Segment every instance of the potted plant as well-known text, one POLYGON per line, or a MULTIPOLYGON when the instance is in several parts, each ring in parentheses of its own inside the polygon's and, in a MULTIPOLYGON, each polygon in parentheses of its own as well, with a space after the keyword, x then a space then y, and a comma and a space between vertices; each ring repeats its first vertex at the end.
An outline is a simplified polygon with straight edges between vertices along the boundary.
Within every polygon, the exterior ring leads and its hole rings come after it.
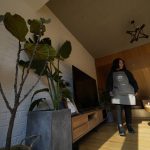
MULTIPOLYGON (((33 135, 36 134, 41 135, 41 137, 40 142, 37 143, 33 148, 33 149, 38 150, 55 150, 53 149, 61 150, 72 149, 72 142, 71 119, 71 111, 68 109, 61 109, 62 101, 65 100, 71 96, 70 92, 68 88, 68 84, 62 79, 62 73, 60 69, 60 62, 63 61, 68 58, 71 52, 71 43, 68 41, 64 42, 61 47, 57 50, 55 50, 52 46, 50 38, 45 38, 44 40, 38 40, 38 34, 37 36, 34 32, 33 38, 31 40, 31 38, 26 42, 25 49, 29 57, 31 57, 33 52, 34 47, 37 42, 41 44, 46 44, 50 47, 52 48, 53 52, 48 58, 44 55, 40 53, 38 55, 38 50, 31 64, 31 68, 33 69, 35 73, 41 76, 41 75, 46 77, 47 81, 48 88, 38 89, 40 90, 35 91, 32 98, 30 99, 33 99, 35 95, 37 95, 42 92, 48 92, 51 100, 52 100, 53 104, 53 109, 38 111, 29 112, 28 116, 27 127, 27 136, 33 135), (43 70, 44 67, 44 72, 43 70)), ((31 105, 30 110, 36 105, 37 105, 41 102, 43 102, 43 97, 36 100, 35 99, 31 105)), ((18 63, 24 67, 22 68, 28 68, 30 63, 28 62, 30 61, 24 61, 22 60, 18 63)), ((40 49, 42 45, 38 45, 40 46, 36 49, 40 49)), ((28 23, 32 23, 31 21, 28 23)))
POLYGON ((18 50, 17 54, 16 67, 14 85, 14 104, 12 107, 10 104, 6 94, 2 86, 1 80, 0 83, 0 92, 3 98, 7 108, 11 114, 7 133, 5 149, 10 150, 11 148, 12 133, 14 125, 14 122, 18 108, 22 103, 24 101, 25 101, 28 96, 32 91, 35 87, 39 81, 45 69, 47 62, 47 61, 51 60, 51 56, 55 55, 55 50, 48 44, 43 43, 40 41, 48 41, 46 40, 48 39, 43 39, 41 40, 41 38, 44 34, 45 30, 45 24, 49 22, 49 20, 46 20, 42 18, 39 20, 28 20, 28 23, 30 27, 30 33, 36 35, 37 39, 36 38, 36 43, 31 43, 30 41, 26 40, 26 36, 29 31, 27 25, 26 21, 19 14, 11 15, 9 12, 4 15, 0 15, 0 22, 4 22, 3 23, 5 27, 18 41, 18 50), (41 61, 45 61, 44 67, 42 68, 38 78, 34 83, 32 87, 31 86, 23 96, 22 91, 22 90, 27 79, 29 75, 30 70, 33 64, 35 59, 41 61), (19 73, 20 67, 19 69, 19 64, 21 57, 21 53, 24 51, 30 51, 28 50, 32 51, 29 56, 28 66, 27 68, 23 67, 22 70, 21 76, 19 79, 19 73))
MULTIPOLYGON (((46 76, 47 80, 48 88, 38 89, 40 90, 35 91, 31 99, 32 100, 33 100, 35 95, 37 95, 42 92, 48 92, 53 103, 53 109, 39 111, 35 111, 29 112, 28 116, 27 127, 27 136, 29 136, 33 134, 37 134, 42 136, 40 142, 33 147, 33 149, 38 150, 56 150, 54 149, 61 150, 72 149, 72 140, 71 119, 71 111, 68 109, 62 109, 61 104, 62 106, 62 101, 66 100, 66 98, 71 98, 71 94, 69 89, 68 88, 68 83, 63 80, 62 77, 62 73, 60 69, 60 62, 68 58, 71 52, 71 43, 67 40, 60 48, 56 53, 46 65, 43 75, 46 76)), ((32 67, 38 75, 40 73, 44 63, 37 60, 35 60, 36 64, 39 64, 37 65, 32 67)), ((31 104, 30 110, 32 110, 33 109, 35 105, 37 105, 41 102, 43 102, 43 97, 33 101, 31 104)), ((22 65, 27 67, 28 66, 28 62, 21 62, 22 65)), ((51 43, 50 41, 49 44, 51 43)))

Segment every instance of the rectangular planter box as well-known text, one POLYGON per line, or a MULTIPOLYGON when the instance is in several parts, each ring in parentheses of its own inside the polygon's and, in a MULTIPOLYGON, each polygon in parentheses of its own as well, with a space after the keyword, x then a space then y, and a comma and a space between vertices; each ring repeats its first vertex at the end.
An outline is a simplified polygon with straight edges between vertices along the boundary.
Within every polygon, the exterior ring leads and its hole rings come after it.
POLYGON ((37 111, 29 112, 28 116, 27 127, 27 136, 34 135, 41 135, 41 136, 40 140, 36 143, 34 144, 33 149, 34 150, 72 150, 72 137, 71 118, 71 113, 69 109, 62 109, 64 110, 48 111, 37 111))

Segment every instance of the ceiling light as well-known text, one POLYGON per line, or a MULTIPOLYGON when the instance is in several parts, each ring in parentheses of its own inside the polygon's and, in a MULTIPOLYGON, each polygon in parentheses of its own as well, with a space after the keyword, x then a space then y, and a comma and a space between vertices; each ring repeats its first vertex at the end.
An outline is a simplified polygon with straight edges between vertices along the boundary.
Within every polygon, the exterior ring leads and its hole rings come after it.
POLYGON ((140 26, 135 26, 135 22, 133 19, 131 22, 131 26, 132 25, 134 29, 132 30, 127 30, 126 33, 131 35, 131 38, 130 43, 133 43, 134 41, 138 41, 139 38, 147 38, 150 36, 148 35, 143 32, 143 28, 145 27, 145 24, 143 24, 140 26))

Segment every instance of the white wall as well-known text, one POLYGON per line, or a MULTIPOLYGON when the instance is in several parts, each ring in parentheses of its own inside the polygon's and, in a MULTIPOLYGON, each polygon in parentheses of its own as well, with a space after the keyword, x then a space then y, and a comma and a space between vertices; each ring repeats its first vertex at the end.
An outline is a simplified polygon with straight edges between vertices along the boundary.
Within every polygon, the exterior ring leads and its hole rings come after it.
MULTIPOLYGON (((64 62, 62 66, 61 66, 64 73, 64 78, 68 81, 72 82, 71 64, 82 70, 91 76, 96 79, 95 63, 93 58, 79 42, 63 25, 49 9, 45 6, 41 8, 37 9, 37 4, 36 9, 31 5, 31 1, 25 0, 0 0, 0 14, 4 14, 6 12, 18 13, 26 19, 31 18, 38 18, 42 17, 47 18, 51 18, 51 23, 47 25, 47 31, 45 36, 49 36, 51 38, 53 46, 57 49, 64 41, 68 40, 72 42, 72 52, 70 58, 64 62)), ((5 92, 7 93, 7 97, 12 105, 13 103, 14 94, 13 87, 14 75, 15 71, 16 51, 18 46, 17 44, 17 40, 12 36, 8 33, 2 24, 0 24, 0 82, 1 82, 5 92)), ((28 107, 30 103, 30 97, 28 97, 24 103, 20 106, 15 123, 15 127, 13 133, 13 143, 18 143, 25 135, 26 127, 26 123, 28 107)), ((5 140, 8 124, 9 117, 10 115, 3 101, 1 94, 0 95, 0 147, 4 146, 5 140)), ((29 79, 28 79, 24 89, 23 94, 29 88, 36 79, 36 75, 31 74, 29 79)), ((42 79, 38 85, 38 87, 44 87, 45 84, 42 79)))

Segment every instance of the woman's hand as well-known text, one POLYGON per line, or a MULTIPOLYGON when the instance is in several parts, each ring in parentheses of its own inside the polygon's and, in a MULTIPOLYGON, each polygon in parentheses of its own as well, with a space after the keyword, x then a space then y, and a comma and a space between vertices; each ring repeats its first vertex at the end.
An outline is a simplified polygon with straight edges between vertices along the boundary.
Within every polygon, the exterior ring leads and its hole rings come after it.
POLYGON ((138 96, 138 92, 137 93, 136 91, 135 96, 138 96))
POLYGON ((112 98, 113 96, 113 94, 111 90, 109 93, 109 94, 112 98))

